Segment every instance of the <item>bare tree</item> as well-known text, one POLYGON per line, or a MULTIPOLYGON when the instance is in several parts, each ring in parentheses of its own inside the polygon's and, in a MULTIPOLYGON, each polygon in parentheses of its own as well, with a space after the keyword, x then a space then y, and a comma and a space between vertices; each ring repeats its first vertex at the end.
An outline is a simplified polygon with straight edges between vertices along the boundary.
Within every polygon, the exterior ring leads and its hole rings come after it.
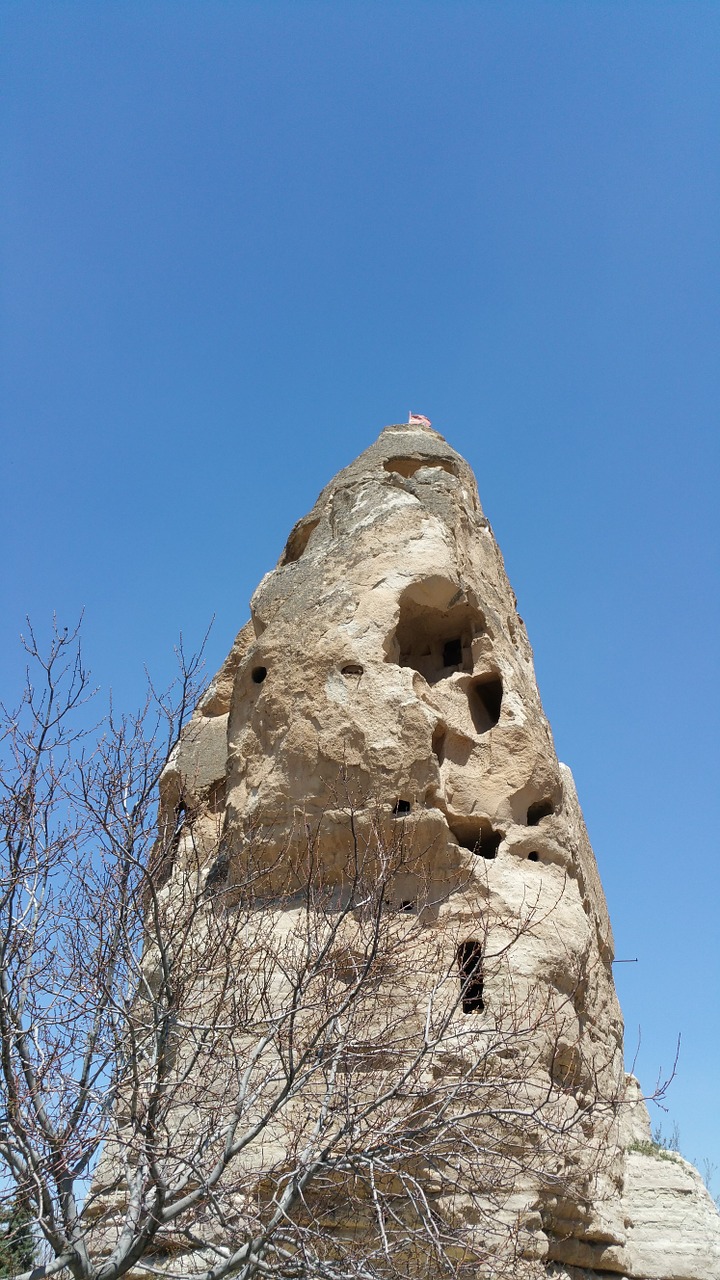
POLYGON ((26 647, 33 667, 20 709, 4 711, 1 810, 4 845, 0 903, 1 1154, 5 1200, 30 1207, 39 1257, 27 1278, 67 1273, 81 1280, 114 1280, 130 1271, 220 1280, 224 1276, 358 1277, 521 1275, 532 1254, 531 1187, 588 1195, 604 1168, 618 1099, 601 1047, 569 1064, 564 1053, 582 976, 569 974, 561 1000, 515 982, 513 950, 544 923, 538 898, 512 917, 490 913, 453 939, 426 925, 439 908, 429 871, 432 851, 414 847, 401 819, 339 777, 334 812, 342 812, 342 866, 330 870, 318 849, 323 816, 307 823, 279 853, 256 830, 229 856, 219 825, 211 849, 182 795, 156 819, 162 768, 197 697, 199 662, 180 655, 179 679, 166 695, 151 689, 139 715, 119 718, 112 709, 98 728, 88 721, 89 681, 74 634, 56 632, 46 659, 31 633, 26 647), (426 887, 413 901, 399 901, 392 888, 409 868, 426 887), (484 1009, 489 983, 503 998, 484 1009))

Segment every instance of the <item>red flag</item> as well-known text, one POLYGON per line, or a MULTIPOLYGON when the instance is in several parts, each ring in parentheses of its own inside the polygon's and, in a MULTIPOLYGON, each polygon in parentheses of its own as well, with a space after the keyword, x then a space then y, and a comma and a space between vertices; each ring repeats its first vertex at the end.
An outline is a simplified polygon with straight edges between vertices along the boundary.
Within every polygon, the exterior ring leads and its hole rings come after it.
POLYGON ((418 424, 429 427, 431 426, 431 421, 426 416, 411 412, 409 413, 408 424, 418 424))

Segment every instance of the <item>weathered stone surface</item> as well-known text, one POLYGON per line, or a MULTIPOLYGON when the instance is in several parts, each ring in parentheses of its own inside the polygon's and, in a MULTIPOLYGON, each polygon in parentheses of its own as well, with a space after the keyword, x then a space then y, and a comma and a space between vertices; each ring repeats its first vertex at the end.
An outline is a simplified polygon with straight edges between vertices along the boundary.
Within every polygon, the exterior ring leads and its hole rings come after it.
MULTIPOLYGON (((497 1020, 505 1008, 549 1010, 552 1025, 539 1021, 528 1097, 555 1089, 564 1122, 576 1115, 578 1128, 553 1194, 530 1173, 504 1208, 523 1221, 526 1274, 576 1280, 611 1274, 638 1280, 716 1280, 720 1275, 720 1220, 696 1172, 678 1157, 649 1154, 649 1121, 635 1081, 625 1082, 622 1059, 622 1021, 612 978, 613 939, 603 891, 569 768, 558 762, 535 682, 531 649, 469 466, 434 430, 416 424, 387 427, 376 443, 325 487, 312 511, 294 527, 277 568, 262 580, 251 602, 252 621, 244 627, 168 765, 162 785, 166 816, 181 803, 191 810, 197 848, 212 848, 215 833, 222 831, 221 860, 229 891, 242 877, 247 843, 258 840, 287 867, 312 826, 326 883, 343 883, 348 855, 341 818, 351 797, 391 824, 401 812, 413 857, 392 890, 403 911, 408 905, 420 917, 414 979, 419 990, 436 953, 452 968, 456 944, 485 921, 487 953, 501 955, 515 928, 509 958, 485 971, 485 1002, 497 1020)), ((291 928, 290 912, 267 905, 279 935, 291 928)), ((397 1007, 415 997, 395 978, 397 1007)), ((219 874, 208 858, 204 875, 219 874)))
POLYGON ((698 1172, 677 1153, 660 1151, 652 1153, 631 1150, 627 1153, 623 1207, 626 1216, 628 1266, 629 1274, 634 1277, 656 1276, 676 1280, 702 1280, 720 1274, 720 1219, 698 1172))
POLYGON ((163 777, 163 788, 167 794, 174 789, 178 800, 182 797, 186 805, 193 806, 199 804, 213 786, 224 781, 227 761, 227 714, 210 716, 196 714, 187 726, 180 741, 168 760, 163 777))

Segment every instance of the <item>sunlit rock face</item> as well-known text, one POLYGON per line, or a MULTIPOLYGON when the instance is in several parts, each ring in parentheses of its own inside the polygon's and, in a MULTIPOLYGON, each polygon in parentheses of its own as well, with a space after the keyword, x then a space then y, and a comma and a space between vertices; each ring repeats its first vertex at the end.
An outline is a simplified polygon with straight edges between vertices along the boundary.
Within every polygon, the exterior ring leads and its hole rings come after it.
POLYGON ((529 1098, 554 1088, 559 1118, 579 1117, 551 1190, 530 1167, 514 1189, 513 1212, 525 1215, 528 1265, 538 1274, 573 1280, 609 1273, 646 1280, 707 1280, 720 1275, 720 1235, 715 1209, 688 1165, 648 1155, 645 1105, 627 1087, 622 1058, 622 1021, 612 978, 613 941, 605 899, 569 769, 559 763, 537 690, 530 645, 470 468, 436 431, 421 424, 387 426, 376 442, 324 489, 312 511, 294 527, 278 566, 263 579, 251 601, 251 615, 169 762, 162 784, 166 812, 181 803, 192 812, 195 847, 208 848, 204 876, 223 880, 229 896, 247 875, 247 849, 261 850, 267 868, 268 910, 283 915, 269 891, 301 890, 300 853, 312 830, 314 857, 326 884, 342 890, 351 853, 347 814, 352 809, 356 833, 401 823, 408 854, 388 889, 388 909, 411 913, 416 921, 418 1024, 432 956, 444 955, 446 971, 472 972, 475 946, 483 951, 482 985, 458 1005, 457 1022, 472 1016, 478 1029, 525 1018, 535 1037, 526 1053, 529 1098))

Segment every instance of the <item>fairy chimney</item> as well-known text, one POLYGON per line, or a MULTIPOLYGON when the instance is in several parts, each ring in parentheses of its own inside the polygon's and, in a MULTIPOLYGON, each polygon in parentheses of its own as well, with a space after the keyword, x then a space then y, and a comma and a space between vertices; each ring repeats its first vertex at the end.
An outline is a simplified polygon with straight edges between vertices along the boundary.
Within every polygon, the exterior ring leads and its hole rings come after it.
MULTIPOLYGON (((318 875, 341 895, 359 833, 365 849, 401 830, 407 855, 388 879, 383 904, 414 929, 415 974, 390 977, 401 1008, 411 978, 427 992, 431 953, 455 993, 452 1028, 479 1037, 513 1019, 515 1058, 535 1081, 528 1116, 543 1090, 554 1091, 556 1113, 575 1135, 562 1155, 566 1174, 545 1178, 532 1161, 523 1165, 504 1208, 523 1223, 517 1273, 577 1280, 612 1274, 642 1280, 711 1280, 720 1276, 720 1220, 695 1171, 678 1156, 654 1151, 639 1086, 623 1072, 623 1025, 612 976, 613 937, 600 878, 569 769, 558 761, 538 692, 530 645, 469 465, 418 415, 407 424, 387 426, 373 445, 334 478, 291 532, 278 566, 264 577, 251 600, 251 614, 167 765, 162 786, 164 812, 188 814, 184 838, 175 841, 165 891, 170 894, 183 862, 183 839, 200 851, 199 874, 208 894, 221 889, 231 910, 247 882, 249 849, 264 867, 264 909, 282 930, 292 894, 303 893, 303 875, 318 875)), ((455 1181, 456 1216, 473 1227, 464 1188, 455 1181)))

